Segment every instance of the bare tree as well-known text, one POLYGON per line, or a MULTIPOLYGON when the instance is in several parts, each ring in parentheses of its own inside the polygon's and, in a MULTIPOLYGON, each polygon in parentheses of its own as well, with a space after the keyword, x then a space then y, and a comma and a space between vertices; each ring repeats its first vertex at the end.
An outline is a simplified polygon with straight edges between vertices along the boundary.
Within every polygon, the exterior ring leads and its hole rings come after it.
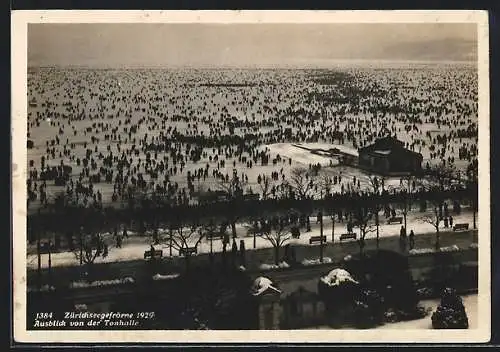
POLYGON ((246 225, 247 232, 248 234, 253 236, 253 247, 255 250, 256 246, 256 237, 261 235, 261 226, 259 226, 259 224, 257 220, 253 220, 255 221, 251 221, 251 223, 246 225))
POLYGON ((432 204, 433 205, 432 209, 433 211, 432 215, 426 216, 421 217, 420 219, 421 221, 432 225, 434 228, 436 232, 436 237, 435 248, 438 249, 440 248, 440 231, 439 226, 442 219, 441 218, 439 208, 440 207, 442 203, 438 201, 433 201, 432 204))
POLYGON ((169 235, 169 239, 173 248, 178 250, 180 255, 185 257, 186 269, 189 270, 190 256, 191 258, 192 252, 189 250, 193 248, 197 249, 201 241, 205 237, 206 233, 201 226, 197 223, 193 223, 189 225, 181 222, 178 222, 174 227, 172 232, 169 235))
POLYGON ((322 174, 320 177, 319 184, 320 186, 321 198, 326 198, 331 195, 332 190, 333 186, 333 180, 331 176, 326 174, 322 174))
POLYGON ((285 225, 283 221, 278 221, 276 224, 268 220, 262 229, 262 237, 269 241, 273 247, 275 256, 275 264, 278 264, 279 258, 280 248, 287 242, 292 238, 291 233, 291 226, 285 225))
POLYGON ((365 246, 365 239, 367 234, 377 231, 370 223, 372 216, 372 214, 367 207, 360 206, 356 208, 354 214, 354 218, 356 223, 360 230, 360 238, 358 239, 358 243, 360 250, 360 256, 364 255, 363 254, 363 250, 365 246))
POLYGON ((375 216, 376 236, 376 241, 377 249, 379 249, 379 229, 380 227, 379 214, 382 209, 382 204, 376 199, 380 200, 380 197, 384 194, 386 179, 383 177, 369 176, 369 182, 371 189, 372 194, 376 200, 372 204, 373 212, 375 216))
POLYGON ((212 261, 213 255, 213 243, 214 237, 218 230, 218 227, 216 222, 214 219, 210 218, 202 224, 202 228, 201 230, 203 233, 205 238, 209 238, 208 239, 210 243, 210 257, 212 261))
POLYGON ((263 175, 260 180, 259 184, 263 200, 267 200, 269 197, 271 192, 272 184, 273 183, 271 178, 267 175, 263 175))
POLYGON ((300 167, 292 169, 289 183, 295 195, 295 197, 301 200, 307 199, 313 196, 315 192, 315 189, 317 186, 315 182, 316 177, 308 170, 305 168, 300 167))
POLYGON ((440 233, 439 228, 440 224, 443 219, 443 207, 445 202, 444 193, 450 187, 453 180, 456 179, 456 170, 452 167, 443 164, 439 165, 436 165, 430 168, 427 173, 427 177, 421 180, 420 185, 421 188, 427 191, 427 193, 432 195, 430 201, 432 205, 432 214, 420 217, 421 221, 432 225, 436 232, 436 240, 435 245, 436 249, 440 249, 440 233))
POLYGON ((73 252, 76 258, 80 263, 80 265, 85 265, 89 280, 91 279, 92 267, 96 259, 100 256, 104 258, 108 255, 108 247, 103 237, 100 233, 94 234, 84 234, 82 229, 79 238, 79 248, 75 248, 73 252))
POLYGON ((473 228, 476 229, 477 227, 477 221, 476 217, 478 209, 478 163, 477 158, 471 162, 467 168, 467 187, 471 193, 472 200, 473 222, 473 228))
POLYGON ((404 228, 407 229, 407 216, 410 209, 411 208, 412 194, 414 191, 415 177, 411 175, 408 175, 401 178, 400 182, 399 191, 401 198, 402 196, 402 201, 397 204, 403 216, 404 224, 404 228))
MULTIPOLYGON (((235 201, 242 198, 246 182, 240 178, 237 174, 236 170, 233 170, 233 174, 231 180, 230 178, 228 182, 224 181, 220 181, 218 185, 219 189, 223 191, 229 201, 235 201)), ((235 212, 229 211, 227 217, 231 226, 233 240, 237 237, 236 228, 236 223, 239 218, 235 212)))

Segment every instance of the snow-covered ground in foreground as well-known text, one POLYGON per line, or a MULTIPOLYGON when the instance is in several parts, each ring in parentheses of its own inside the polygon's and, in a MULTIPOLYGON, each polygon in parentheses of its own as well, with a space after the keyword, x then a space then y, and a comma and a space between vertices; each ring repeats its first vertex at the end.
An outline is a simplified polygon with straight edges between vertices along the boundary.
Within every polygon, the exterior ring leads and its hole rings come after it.
MULTIPOLYGON (((98 257, 94 263, 106 263, 136 260, 140 260, 144 258, 144 251, 149 250, 151 243, 151 239, 147 237, 133 237, 123 241, 122 248, 114 248, 114 241, 109 237, 107 241, 110 246, 109 255, 105 258, 98 257)), ((421 213, 410 213, 408 216, 408 225, 407 234, 413 229, 415 236, 425 233, 435 233, 434 226, 419 220, 421 213)), ((78 265, 79 263, 74 253, 70 252, 60 252, 51 254, 52 267, 78 265)), ((320 228, 316 221, 316 217, 311 217, 311 232, 302 232, 299 239, 292 239, 286 243, 294 244, 309 245, 309 237, 320 235, 320 228)), ((400 231, 400 225, 397 224, 389 225, 385 223, 385 219, 382 215, 380 219, 380 237, 398 236, 400 231)), ((238 224, 237 230, 239 237, 236 241, 239 246, 240 240, 244 241, 246 250, 253 250, 253 236, 244 236, 247 230, 243 224, 238 224)), ((454 223, 469 223, 469 228, 472 228, 472 214, 467 211, 462 211, 462 214, 454 217, 454 223)), ((37 265, 37 256, 36 251, 31 250, 27 257, 27 269, 36 269, 37 265)), ((327 238, 327 242, 331 242, 331 235, 332 225, 331 221, 328 217, 324 217, 324 234, 327 238)), ((346 232, 345 224, 335 223, 335 228, 334 239, 338 244, 340 235, 346 232)), ((271 243, 263 237, 256 236, 256 248, 267 248, 271 247, 271 243)), ((198 253, 210 253, 210 241, 204 239, 198 246, 198 253)), ((155 246, 156 249, 163 249, 163 255, 168 257, 170 251, 166 235, 163 235, 165 239, 161 245, 155 246)), ((212 244, 214 252, 222 252, 222 241, 218 240, 214 240, 212 244)), ((42 268, 48 267, 48 254, 42 254, 42 268)), ((376 238, 375 232, 370 232, 365 239, 376 238)), ((172 256, 178 256, 178 250, 172 249, 172 256)), ((450 227, 446 230, 442 224, 441 232, 451 231, 450 227)), ((359 233, 359 229, 355 227, 354 232, 359 233)), ((227 250, 231 250, 230 245, 227 250)))
MULTIPOLYGON (((426 308, 431 308, 432 312, 427 316, 421 319, 416 320, 392 323, 388 323, 374 328, 372 329, 401 330, 411 330, 432 329, 431 315, 437 308, 440 302, 440 299, 434 299, 430 300, 424 300, 419 303, 426 308)), ((469 329, 477 329, 478 325, 478 294, 463 296, 462 299, 465 307, 469 322, 469 329)), ((311 327, 310 329, 332 329, 328 326, 311 327)), ((344 329, 350 329, 348 326, 344 329)))
MULTIPOLYGON (((423 329, 432 329, 431 315, 424 318, 416 320, 387 324, 380 326, 375 329, 396 329, 400 330, 423 329)), ((478 295, 468 295, 462 297, 463 302, 465 307, 469 322, 469 329, 476 329, 478 321, 478 295)), ((440 299, 434 299, 432 300, 424 300, 420 302, 422 306, 432 308, 433 313, 436 309, 440 302, 440 299)))

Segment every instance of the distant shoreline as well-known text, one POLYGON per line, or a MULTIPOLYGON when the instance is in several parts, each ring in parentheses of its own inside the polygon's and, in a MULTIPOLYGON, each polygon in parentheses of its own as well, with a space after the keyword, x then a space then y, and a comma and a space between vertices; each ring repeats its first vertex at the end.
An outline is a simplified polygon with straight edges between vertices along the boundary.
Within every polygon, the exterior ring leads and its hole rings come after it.
POLYGON ((319 65, 309 65, 305 64, 276 66, 272 65, 264 66, 221 66, 217 67, 209 66, 161 66, 157 65, 150 66, 144 65, 116 66, 99 66, 77 65, 28 65, 28 71, 40 69, 57 69, 80 70, 325 70, 339 68, 393 68, 393 69, 422 66, 427 67, 456 66, 469 67, 473 67, 478 65, 477 61, 442 61, 396 60, 392 61, 386 60, 333 60, 329 62, 319 65))

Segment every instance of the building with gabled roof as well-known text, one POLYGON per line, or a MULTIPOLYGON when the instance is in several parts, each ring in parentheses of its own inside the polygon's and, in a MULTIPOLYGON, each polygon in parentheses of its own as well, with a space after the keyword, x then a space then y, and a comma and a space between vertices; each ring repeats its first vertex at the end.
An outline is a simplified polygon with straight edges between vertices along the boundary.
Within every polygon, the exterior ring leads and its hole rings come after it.
POLYGON ((358 164, 360 168, 376 173, 389 176, 405 175, 418 173, 422 171, 421 165, 423 160, 422 155, 406 148, 403 142, 394 137, 389 136, 377 140, 371 145, 359 149, 359 159, 358 164))

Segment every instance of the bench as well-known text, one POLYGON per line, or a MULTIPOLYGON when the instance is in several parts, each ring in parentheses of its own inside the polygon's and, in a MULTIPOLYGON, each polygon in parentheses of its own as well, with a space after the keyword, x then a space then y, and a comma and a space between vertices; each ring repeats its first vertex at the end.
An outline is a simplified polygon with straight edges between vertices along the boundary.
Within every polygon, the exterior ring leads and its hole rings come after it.
POLYGON ((397 223, 402 224, 403 220, 403 217, 394 217, 390 218, 387 222, 389 224, 393 224, 397 223))
POLYGON ((356 233, 352 232, 353 233, 347 233, 341 234, 339 240, 341 241, 350 239, 354 239, 354 241, 357 237, 356 233))
POLYGON ((461 231, 468 230, 469 228, 469 224, 467 223, 458 223, 453 226, 453 231, 461 231))
POLYGON ((207 234, 206 237, 207 240, 216 239, 222 240, 224 236, 225 235, 218 233, 214 233, 216 234, 207 234))
POLYGON ((197 248, 195 247, 186 247, 184 248, 180 248, 179 253, 180 256, 185 256, 195 254, 197 254, 197 248))
POLYGON ((326 242, 326 236, 312 236, 309 240, 309 244, 317 243, 326 242))
POLYGON ((157 259, 162 258, 163 254, 163 251, 161 250, 154 250, 154 252, 150 250, 144 252, 144 259, 157 259))
POLYGON ((53 244, 50 244, 46 242, 40 244, 40 253, 43 254, 48 254, 49 252, 53 252, 55 248, 53 244))

